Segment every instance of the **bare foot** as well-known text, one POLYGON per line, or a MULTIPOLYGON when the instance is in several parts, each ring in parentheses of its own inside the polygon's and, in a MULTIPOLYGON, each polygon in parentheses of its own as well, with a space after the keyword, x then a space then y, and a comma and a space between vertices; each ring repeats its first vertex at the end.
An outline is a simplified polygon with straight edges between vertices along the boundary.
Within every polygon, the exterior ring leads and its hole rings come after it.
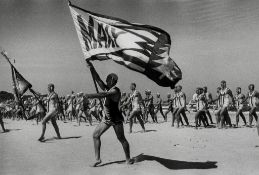
POLYGON ((130 160, 126 160, 126 164, 129 165, 134 164, 135 160, 134 162, 134 159, 128 159, 130 160))
POLYGON ((38 141, 43 142, 44 142, 45 137, 44 139, 44 137, 40 137, 38 140, 38 141))
POLYGON ((102 163, 101 159, 99 160, 98 160, 94 163, 91 165, 89 166, 94 167, 98 167, 96 166, 102 163))

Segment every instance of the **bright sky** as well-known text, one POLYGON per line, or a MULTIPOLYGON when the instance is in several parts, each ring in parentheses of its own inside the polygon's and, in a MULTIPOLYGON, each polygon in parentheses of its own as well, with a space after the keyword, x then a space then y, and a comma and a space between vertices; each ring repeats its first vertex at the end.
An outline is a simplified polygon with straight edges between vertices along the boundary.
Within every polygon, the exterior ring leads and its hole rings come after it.
MULTIPOLYGON (((171 56, 183 71, 183 79, 179 84, 183 85, 183 89, 190 98, 197 86, 208 86, 209 90, 214 94, 222 79, 226 80, 229 87, 234 91, 237 86, 241 86, 246 93, 248 83, 254 83, 257 90, 259 86, 258 66, 259 60, 259 0, 253 0, 174 0, 76 0, 72 0, 73 4, 94 12, 121 18, 133 22, 147 24, 162 28, 170 34, 172 39, 171 56)), ((0 0, 0 45, 8 52, 8 56, 16 59, 16 67, 26 79, 32 83, 34 89, 43 93, 47 93, 47 84, 53 82, 56 86, 56 91, 62 96, 73 91, 94 92, 94 88, 89 71, 85 64, 78 39, 66 0, 0 0)), ((112 72, 119 73, 119 87, 124 91, 129 91, 129 82, 135 82, 140 91, 151 89, 153 93, 160 92, 163 97, 170 92, 169 88, 160 87, 142 75, 110 61, 94 62, 96 68, 105 81, 106 75, 112 72)), ((9 65, 1 55, 0 64, 0 90, 11 92, 11 75, 9 65)))

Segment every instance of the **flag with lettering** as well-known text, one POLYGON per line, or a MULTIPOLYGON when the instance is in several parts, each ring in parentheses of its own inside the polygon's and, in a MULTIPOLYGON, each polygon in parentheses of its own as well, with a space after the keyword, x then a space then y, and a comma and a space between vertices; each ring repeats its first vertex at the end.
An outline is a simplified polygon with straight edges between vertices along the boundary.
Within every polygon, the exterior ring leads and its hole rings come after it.
POLYGON ((182 78, 182 73, 180 69, 174 61, 169 55, 171 44, 170 34, 161 29, 153 26, 134 23, 131 23, 122 19, 99 14, 91 12, 74 5, 69 2, 69 6, 84 56, 85 60, 104 60, 111 59, 117 63, 123 65, 132 70, 142 73, 161 86, 174 88, 175 84, 182 78))

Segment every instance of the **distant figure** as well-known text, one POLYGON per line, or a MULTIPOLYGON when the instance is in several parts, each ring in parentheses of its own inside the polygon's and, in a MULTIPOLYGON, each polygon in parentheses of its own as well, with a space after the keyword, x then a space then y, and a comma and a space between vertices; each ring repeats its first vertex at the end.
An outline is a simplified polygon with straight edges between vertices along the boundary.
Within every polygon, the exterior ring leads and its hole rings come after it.
POLYGON ((204 93, 202 88, 197 88, 196 94, 198 95, 194 96, 193 102, 194 100, 196 103, 196 107, 197 111, 195 115, 195 128, 197 129, 198 125, 199 127, 201 122, 202 122, 205 128, 206 127, 209 125, 208 122, 206 115, 206 102, 207 104, 206 99, 207 99, 205 93, 204 93))
POLYGON ((152 119, 154 123, 158 123, 157 119, 157 115, 155 113, 154 108, 155 110, 154 104, 154 100, 153 95, 152 95, 150 90, 146 90, 146 96, 144 100, 145 101, 145 105, 146 111, 145 109, 146 113, 145 111, 146 119, 145 119, 147 123, 148 119, 148 114, 150 114, 152 119))
POLYGON ((141 105, 145 106, 141 95, 139 91, 136 90, 136 85, 135 83, 131 83, 130 88, 132 92, 130 93, 130 97, 129 97, 127 102, 125 102, 123 106, 127 106, 130 102, 131 103, 132 109, 129 115, 129 133, 132 133, 133 121, 134 118, 137 118, 142 128, 142 132, 145 132, 144 122, 142 116, 141 118, 142 114, 141 105))
POLYGON ((178 128, 179 126, 179 124, 181 116, 179 115, 182 115, 185 121, 187 126, 189 126, 188 118, 187 117, 185 112, 186 106, 186 96, 184 92, 182 92, 182 87, 183 86, 179 85, 175 87, 177 88, 177 90, 176 99, 177 99, 176 101, 178 109, 176 113, 177 125, 178 128))
POLYGON ((223 80, 221 82, 221 90, 219 92, 219 103, 220 107, 219 110, 216 115, 217 115, 217 119, 218 117, 220 121, 218 129, 222 129, 225 124, 225 121, 231 128, 232 126, 231 121, 228 113, 228 109, 230 106, 230 105, 234 104, 234 100, 232 92, 229 88, 226 87, 226 82, 227 81, 223 80))
POLYGON ((166 120, 166 118, 163 112, 162 106, 162 102, 163 102, 161 98, 159 93, 157 93, 157 97, 156 104, 155 114, 157 115, 158 111, 159 111, 164 119, 165 122, 166 120))
POLYGON ((167 121, 167 116, 169 112, 173 113, 173 100, 171 99, 171 95, 169 92, 167 95, 167 99, 168 107, 165 113, 165 121, 167 121))
POLYGON ((245 125, 246 125, 246 121, 245 117, 243 113, 243 109, 244 107, 243 103, 245 99, 245 95, 241 93, 241 87, 237 87, 236 89, 235 102, 235 106, 237 110, 236 115, 236 127, 238 127, 239 120, 239 116, 241 116, 241 118, 242 118, 245 125))
POLYGON ((43 119, 42 124, 42 133, 39 139, 38 140, 42 142, 43 140, 44 142, 44 137, 46 129, 46 125, 49 120, 51 120, 51 122, 54 128, 57 135, 58 139, 61 139, 58 126, 56 122, 56 119, 59 109, 58 110, 59 101, 57 93, 54 90, 54 84, 49 84, 48 87, 49 95, 48 93, 47 102, 47 113, 43 119))
POLYGON ((259 98, 259 94, 256 90, 255 92, 255 88, 254 84, 250 84, 248 87, 249 92, 248 92, 246 97, 245 100, 245 101, 248 100, 249 105, 250 109, 249 114, 249 124, 250 128, 252 126, 253 118, 254 117, 256 121, 258 121, 258 117, 256 113, 256 111, 258 107, 259 98))
POLYGON ((206 114, 209 118, 211 124, 213 124, 213 121, 211 115, 209 111, 209 104, 211 104, 212 100, 212 94, 211 93, 207 91, 207 87, 205 87, 207 86, 203 87, 203 92, 206 98, 205 103, 206 101, 204 110, 206 114))

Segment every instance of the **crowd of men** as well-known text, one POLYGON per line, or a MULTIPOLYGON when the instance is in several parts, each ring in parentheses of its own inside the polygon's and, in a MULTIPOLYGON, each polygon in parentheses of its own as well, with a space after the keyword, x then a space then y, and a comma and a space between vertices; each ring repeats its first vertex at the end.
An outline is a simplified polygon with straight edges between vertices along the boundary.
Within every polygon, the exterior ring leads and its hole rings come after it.
MULTIPOLYGON (((141 93, 136 88, 136 84, 131 82, 130 87, 131 93, 122 92, 120 100, 120 110, 124 118, 125 123, 129 122, 131 134, 133 123, 137 123, 136 120, 137 119, 142 128, 143 132, 146 130, 144 124, 149 121, 149 115, 154 123, 158 123, 158 119, 157 115, 159 112, 164 121, 167 122, 168 115, 171 111, 172 117, 172 126, 180 127, 179 124, 189 126, 189 121, 185 111, 190 111, 191 107, 195 113, 195 127, 203 126, 207 127, 214 123, 211 114, 211 110, 213 110, 215 114, 215 121, 219 129, 227 125, 231 127, 233 126, 228 111, 231 109, 236 111, 236 120, 234 126, 238 127, 239 123, 239 117, 242 118, 244 125, 252 127, 253 118, 257 121, 258 116, 257 116, 256 111, 258 104, 259 95, 253 84, 249 84, 247 96, 243 94, 240 87, 236 87, 236 95, 233 95, 232 91, 226 86, 226 82, 222 80, 221 86, 217 88, 217 94, 215 99, 213 99, 211 93, 207 91, 207 87, 198 87, 190 102, 187 105, 186 96, 180 85, 176 86, 172 93, 167 94, 167 100, 163 101, 163 100, 158 92, 155 99, 150 90, 145 90, 145 97, 142 97, 141 93), (249 121, 247 122, 243 113, 245 110, 249 110, 249 121)), ((92 125, 93 118, 100 123, 105 114, 103 110, 103 102, 101 99, 97 98, 90 99, 84 96, 84 93, 80 92, 76 94, 72 91, 71 95, 67 95, 66 97, 58 97, 57 101, 58 105, 57 119, 65 122, 70 121, 76 121, 80 125, 83 120, 91 125, 92 125)), ((24 119, 29 120, 34 118, 37 123, 43 119, 45 115, 48 102, 48 97, 45 95, 37 98, 31 97, 24 100, 22 106, 11 99, 0 105, 1 113, 0 121, 3 131, 5 131, 2 118, 10 118, 19 120, 24 119)))

